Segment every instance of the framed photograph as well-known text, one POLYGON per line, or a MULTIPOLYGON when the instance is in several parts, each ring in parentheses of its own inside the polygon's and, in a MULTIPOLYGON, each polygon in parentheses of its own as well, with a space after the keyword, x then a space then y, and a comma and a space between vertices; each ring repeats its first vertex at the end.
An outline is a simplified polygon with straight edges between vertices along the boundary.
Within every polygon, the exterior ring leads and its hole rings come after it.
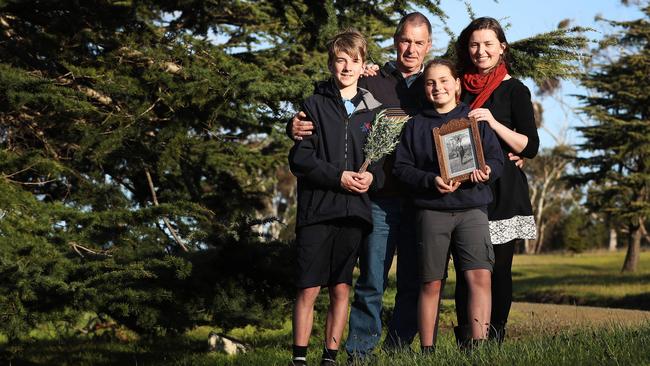
POLYGON ((455 119, 448 122, 438 128, 433 129, 433 138, 440 167, 441 177, 447 184, 451 180, 462 182, 469 180, 472 172, 476 169, 485 170, 485 163, 480 136, 476 119, 455 119))

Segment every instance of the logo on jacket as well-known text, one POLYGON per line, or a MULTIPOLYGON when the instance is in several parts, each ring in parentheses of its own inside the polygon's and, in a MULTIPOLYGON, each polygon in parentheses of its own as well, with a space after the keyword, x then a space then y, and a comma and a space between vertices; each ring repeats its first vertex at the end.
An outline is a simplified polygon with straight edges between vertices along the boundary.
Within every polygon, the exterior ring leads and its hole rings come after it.
POLYGON ((372 127, 371 122, 367 122, 363 124, 362 123, 361 130, 364 134, 368 134, 371 130, 372 127))

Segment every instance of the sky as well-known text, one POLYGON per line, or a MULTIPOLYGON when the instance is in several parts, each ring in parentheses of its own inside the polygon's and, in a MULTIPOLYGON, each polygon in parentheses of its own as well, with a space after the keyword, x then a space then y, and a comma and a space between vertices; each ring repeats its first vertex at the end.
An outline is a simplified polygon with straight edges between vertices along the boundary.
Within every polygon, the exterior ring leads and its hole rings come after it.
MULTIPOLYGON (((580 26, 594 28, 597 32, 589 32, 586 37, 597 40, 612 29, 595 20, 596 14, 610 20, 631 20, 641 18, 643 14, 636 5, 626 6, 618 0, 545 0, 541 1, 525 0, 473 0, 471 6, 476 17, 490 16, 500 21, 502 25, 511 24, 505 31, 509 43, 555 29, 562 20, 570 18, 572 26, 580 26)), ((534 83, 530 80, 522 80, 531 90, 533 100, 541 102, 544 110, 544 128, 539 130, 541 147, 548 148, 555 146, 556 142, 552 134, 569 144, 580 143, 580 135, 573 128, 587 123, 584 116, 576 114, 572 110, 580 104, 571 94, 585 95, 589 92, 573 81, 564 81, 554 96, 537 97, 534 83)), ((439 5, 448 14, 447 24, 457 36, 470 20, 464 0, 445 0, 439 5)), ((445 49, 450 39, 440 26, 440 22, 436 17, 428 16, 434 25, 433 46, 438 49, 445 49)))

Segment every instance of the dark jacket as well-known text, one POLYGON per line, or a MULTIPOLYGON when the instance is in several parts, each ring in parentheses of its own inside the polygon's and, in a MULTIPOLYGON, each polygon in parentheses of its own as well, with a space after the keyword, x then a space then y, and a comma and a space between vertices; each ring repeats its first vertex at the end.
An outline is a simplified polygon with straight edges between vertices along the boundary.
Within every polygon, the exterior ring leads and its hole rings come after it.
MULTIPOLYGON (((331 80, 318 84, 315 94, 305 100, 303 109, 315 127, 313 135, 295 143, 290 152, 289 159, 291 171, 298 179, 298 198, 297 227, 339 218, 356 217, 372 225, 370 202, 368 195, 352 193, 344 190, 339 184, 343 171, 358 171, 364 161, 363 149, 368 131, 375 116, 375 110, 382 105, 366 90, 358 88, 358 94, 351 100, 356 107, 352 115, 348 117, 339 90, 331 80)), ((376 189, 383 184, 383 173, 376 162, 367 169, 374 175, 371 189, 376 189)))
MULTIPOLYGON (((395 68, 394 63, 388 62, 382 67, 377 75, 370 77, 364 77, 360 79, 359 86, 366 89, 371 92, 376 99, 381 102, 383 108, 401 108, 408 114, 412 116, 416 115, 421 109, 423 104, 427 103, 424 99, 424 83, 422 75, 418 76, 409 88, 400 71, 395 68)), ((395 158, 395 154, 393 153, 387 156, 383 165, 385 180, 382 189, 370 193, 371 197, 388 197, 401 196, 403 192, 403 188, 399 181, 392 173, 395 158)))
MULTIPOLYGON (((439 165, 433 138, 432 130, 455 118, 466 118, 470 110, 466 104, 460 103, 456 108, 445 114, 440 114, 430 105, 426 107, 416 116, 408 122, 403 132, 401 142, 397 149, 394 170, 395 175, 411 188, 410 193, 416 207, 437 210, 460 210, 472 208, 485 208, 493 199, 491 190, 486 183, 473 183, 469 181, 465 182, 453 193, 442 194, 436 188, 435 177, 440 175, 439 165)), ((489 126, 487 122, 479 122, 478 125, 486 164, 491 168, 490 180, 494 180, 500 176, 504 163, 500 145, 494 132, 489 126)))

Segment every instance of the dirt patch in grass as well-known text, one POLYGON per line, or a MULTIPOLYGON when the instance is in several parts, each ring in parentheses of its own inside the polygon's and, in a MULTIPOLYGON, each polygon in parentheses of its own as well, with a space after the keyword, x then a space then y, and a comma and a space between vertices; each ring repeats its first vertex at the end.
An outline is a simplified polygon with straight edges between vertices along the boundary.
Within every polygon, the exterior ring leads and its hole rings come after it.
POLYGON ((508 328, 508 336, 515 338, 525 337, 533 334, 548 333, 553 334, 559 331, 588 327, 596 331, 600 327, 624 327, 637 326, 650 322, 650 311, 583 306, 515 302, 512 306, 508 328))

